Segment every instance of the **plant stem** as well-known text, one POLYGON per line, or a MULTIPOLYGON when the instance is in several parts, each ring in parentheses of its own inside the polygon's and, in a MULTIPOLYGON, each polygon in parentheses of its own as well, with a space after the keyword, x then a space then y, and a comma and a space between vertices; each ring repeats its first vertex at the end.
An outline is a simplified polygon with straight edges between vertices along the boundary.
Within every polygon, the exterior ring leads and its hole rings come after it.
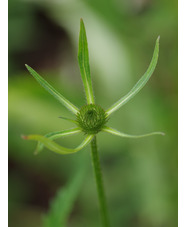
POLYGON ((99 203, 100 207, 100 211, 102 222, 103 227, 108 227, 110 226, 109 223, 107 211, 106 202, 105 194, 104 189, 102 177, 102 173, 101 170, 99 157, 97 147, 96 136, 95 136, 92 141, 91 144, 91 153, 92 161, 94 172, 97 188, 99 203))

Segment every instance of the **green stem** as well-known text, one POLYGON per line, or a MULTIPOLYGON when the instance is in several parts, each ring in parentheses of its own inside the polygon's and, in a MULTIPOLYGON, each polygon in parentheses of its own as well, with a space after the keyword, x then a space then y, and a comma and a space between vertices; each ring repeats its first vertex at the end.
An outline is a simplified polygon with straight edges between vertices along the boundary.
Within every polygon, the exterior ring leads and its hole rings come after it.
POLYGON ((98 153, 97 148, 96 136, 95 136, 92 141, 91 144, 91 152, 92 162, 94 170, 94 172, 97 188, 99 202, 100 208, 100 210, 102 222, 103 227, 108 227, 110 226, 109 223, 107 211, 105 195, 104 190, 103 182, 102 178, 102 174, 100 166, 100 162, 98 153))

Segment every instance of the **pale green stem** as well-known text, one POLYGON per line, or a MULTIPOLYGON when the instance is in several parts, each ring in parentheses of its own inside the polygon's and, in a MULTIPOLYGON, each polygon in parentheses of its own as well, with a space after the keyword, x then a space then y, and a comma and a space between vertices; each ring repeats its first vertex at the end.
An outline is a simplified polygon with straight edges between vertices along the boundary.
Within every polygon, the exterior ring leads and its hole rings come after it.
POLYGON ((106 205, 106 201, 104 189, 102 177, 102 173, 101 170, 99 157, 97 148, 96 135, 91 142, 91 153, 92 161, 94 172, 97 188, 99 203, 100 207, 100 211, 102 222, 103 227, 108 227, 110 226, 108 218, 107 208, 106 205))

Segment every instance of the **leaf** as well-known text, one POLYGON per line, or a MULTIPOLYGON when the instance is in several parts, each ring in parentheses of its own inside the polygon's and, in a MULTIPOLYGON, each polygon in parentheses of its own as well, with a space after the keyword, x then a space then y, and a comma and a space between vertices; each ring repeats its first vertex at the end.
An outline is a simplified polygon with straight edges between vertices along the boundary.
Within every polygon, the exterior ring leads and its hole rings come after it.
POLYGON ((122 137, 131 138, 141 138, 150 136, 155 135, 166 135, 162 132, 154 132, 146 134, 140 135, 131 135, 123 133, 117 130, 110 127, 105 126, 102 130, 102 131, 107 132, 114 135, 122 137))
POLYGON ((30 73, 37 81, 40 85, 44 88, 52 95, 61 103, 68 109, 74 113, 74 115, 75 113, 76 115, 79 110, 79 109, 69 101, 57 91, 45 80, 34 70, 29 66, 26 63, 25 65, 26 67, 30 73))
POLYGON ((154 50, 153 56, 149 66, 147 70, 143 76, 141 78, 130 91, 128 94, 123 97, 109 108, 106 112, 108 116, 117 110, 122 106, 125 104, 132 98, 143 88, 150 78, 154 71, 157 64, 159 51, 159 41, 160 37, 158 37, 156 41, 156 44, 154 50))
MULTIPOLYGON (((64 136, 73 135, 81 132, 82 131, 78 128, 74 128, 72 129, 66 130, 55 132, 49 133, 45 135, 45 137, 51 139, 49 140, 53 140, 64 136)), ((39 141, 36 149, 35 154, 37 154, 42 151, 42 150, 44 146, 44 144, 40 142, 39 141)))
POLYGON ((63 147, 59 145, 50 139, 45 137, 41 135, 30 135, 26 136, 22 136, 23 139, 32 140, 34 140, 43 143, 45 147, 46 147, 50 150, 56 153, 61 154, 69 154, 74 153, 82 149, 89 144, 94 136, 95 135, 88 135, 79 146, 74 149, 71 149, 63 147))
POLYGON ((94 98, 93 94, 92 83, 90 73, 89 59, 88 46, 86 34, 84 23, 82 19, 80 21, 80 27, 79 42, 78 59, 80 70, 81 75, 85 90, 87 101, 88 104, 94 103, 94 98))
POLYGON ((83 181, 85 173, 85 171, 80 170, 76 175, 66 186, 61 188, 58 192, 53 200, 51 201, 50 208, 49 212, 44 216, 43 221, 43 227, 65 227, 69 216, 73 208, 73 205, 76 199, 83 181))

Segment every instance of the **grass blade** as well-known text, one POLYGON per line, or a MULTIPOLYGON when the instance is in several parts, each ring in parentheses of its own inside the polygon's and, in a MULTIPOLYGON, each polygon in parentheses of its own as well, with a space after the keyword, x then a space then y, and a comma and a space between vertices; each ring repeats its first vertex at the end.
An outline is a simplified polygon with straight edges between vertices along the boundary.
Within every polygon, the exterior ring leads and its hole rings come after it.
POLYGON ((80 27, 79 42, 78 59, 80 70, 81 75, 85 90, 87 101, 88 104, 94 103, 94 98, 93 94, 92 83, 90 73, 89 59, 88 46, 86 34, 84 23, 82 19, 80 21, 80 27))
POLYGON ((143 88, 150 78, 154 71, 158 60, 159 48, 159 41, 160 37, 158 37, 156 41, 156 44, 154 50, 153 56, 150 64, 147 70, 143 76, 141 78, 130 91, 128 94, 123 97, 109 108, 106 112, 108 116, 117 110, 122 106, 125 104, 132 98, 143 88))
POLYGON ((68 218, 73 208, 73 205, 77 197, 79 191, 84 179, 85 171, 80 170, 76 175, 66 186, 61 188, 58 192, 55 198, 51 201, 50 208, 49 212, 44 216, 43 221, 43 227, 65 227, 67 223, 68 218))
MULTIPOLYGON (((52 140, 62 137, 70 135, 73 135, 81 132, 82 131, 78 128, 74 128, 72 129, 66 130, 55 132, 49 133, 45 135, 45 137, 50 139, 51 140, 52 140)), ((44 144, 40 142, 38 142, 38 144, 36 148, 35 154, 37 154, 42 151, 43 147, 44 149, 44 144)))
POLYGON ((29 66, 26 63, 25 65, 26 67, 30 73, 37 81, 40 85, 44 88, 52 95, 61 103, 68 109, 74 113, 74 115, 75 113, 76 115, 79 110, 79 109, 64 97, 57 91, 45 80, 34 70, 29 66))
POLYGON ((102 131, 107 132, 114 135, 127 138, 140 138, 156 135, 166 135, 162 132, 154 132, 146 134, 140 135, 132 135, 123 133, 117 130, 110 127, 105 126, 102 131))
POLYGON ((45 147, 54 152, 60 154, 69 154, 74 153, 82 149, 89 144, 94 136, 95 135, 88 135, 79 146, 74 149, 66 148, 59 145, 50 139, 45 137, 41 135, 29 135, 27 136, 22 136, 23 139, 30 140, 34 140, 43 143, 45 147))

